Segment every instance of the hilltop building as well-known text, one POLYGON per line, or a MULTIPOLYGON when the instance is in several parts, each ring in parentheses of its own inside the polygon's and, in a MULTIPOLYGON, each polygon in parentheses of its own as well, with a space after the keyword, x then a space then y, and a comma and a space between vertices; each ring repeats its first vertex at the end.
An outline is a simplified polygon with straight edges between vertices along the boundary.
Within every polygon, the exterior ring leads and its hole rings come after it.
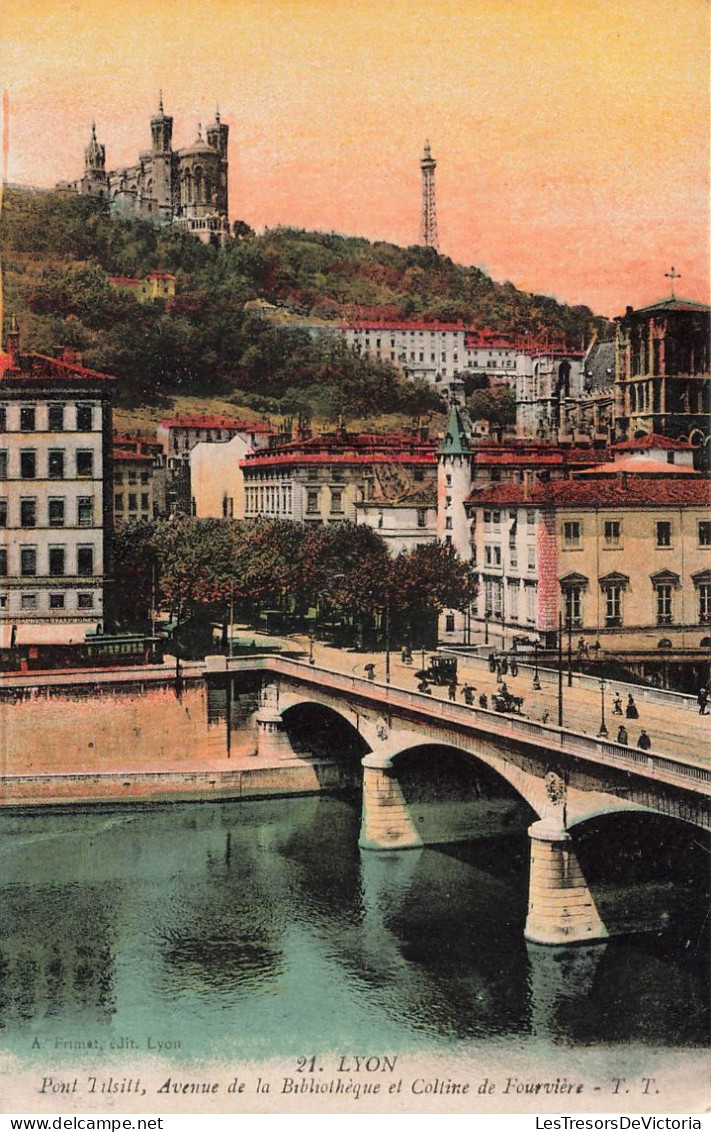
POLYGON ((207 243, 223 243, 229 234, 228 172, 228 125, 222 122, 218 111, 203 136, 201 126, 193 144, 178 150, 173 149, 173 118, 165 114, 161 96, 157 113, 150 120, 151 148, 140 153, 137 163, 125 168, 106 170, 106 146, 97 140, 96 127, 92 124, 90 140, 85 149, 84 175, 75 181, 58 183, 57 188, 107 199, 115 211, 159 224, 171 224, 207 243))
POLYGON ((109 552, 112 527, 111 472, 111 421, 110 392, 114 378, 81 366, 78 356, 67 349, 56 357, 19 353, 19 335, 14 322, 7 337, 7 353, 0 357, 0 572, 3 582, 0 597, 0 639, 2 646, 83 643, 86 633, 100 631, 105 621, 105 580, 110 571, 109 552))
POLYGON ((143 521, 161 517, 167 514, 167 487, 166 462, 162 447, 159 443, 145 440, 138 436, 123 436, 115 433, 113 437, 112 459, 113 467, 113 513, 115 525, 128 521, 143 521))

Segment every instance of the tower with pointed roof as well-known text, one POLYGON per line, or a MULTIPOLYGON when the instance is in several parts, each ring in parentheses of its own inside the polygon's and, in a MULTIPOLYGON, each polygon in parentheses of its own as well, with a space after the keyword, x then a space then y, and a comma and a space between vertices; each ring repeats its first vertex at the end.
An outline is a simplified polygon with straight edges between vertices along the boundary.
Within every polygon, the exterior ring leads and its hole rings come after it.
POLYGON ((91 195, 107 196, 108 186, 106 167, 105 145, 98 143, 96 132, 96 123, 92 122, 90 141, 85 148, 85 167, 84 176, 81 181, 83 193, 91 195))
POLYGON ((466 415, 453 400, 447 424, 438 453, 438 491, 437 530, 438 538, 451 547, 465 560, 471 557, 470 531, 464 505, 471 489, 472 467, 472 454, 466 415))

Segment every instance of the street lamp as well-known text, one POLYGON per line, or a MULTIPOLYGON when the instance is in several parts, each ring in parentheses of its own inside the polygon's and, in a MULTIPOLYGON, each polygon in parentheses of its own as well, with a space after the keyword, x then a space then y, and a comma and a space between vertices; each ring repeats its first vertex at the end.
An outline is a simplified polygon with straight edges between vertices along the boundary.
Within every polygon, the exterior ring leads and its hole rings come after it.
POLYGON ((309 665, 315 665, 314 652, 314 637, 312 631, 309 636, 309 665))
POLYGON ((385 620, 386 667, 385 672, 386 683, 390 685, 390 594, 388 590, 386 597, 385 620))
POLYGON ((489 645, 489 626, 490 612, 487 611, 484 618, 485 622, 485 636, 484 641, 485 645, 489 645))
POLYGON ((598 737, 603 738, 607 738, 609 733, 605 721, 605 702, 604 695, 606 684, 605 678, 601 678, 600 681, 601 703, 601 722, 598 737))
POLYGON ((538 658, 539 640, 534 640, 534 674, 532 686, 532 690, 541 691, 541 685, 539 677, 538 662, 538 658))

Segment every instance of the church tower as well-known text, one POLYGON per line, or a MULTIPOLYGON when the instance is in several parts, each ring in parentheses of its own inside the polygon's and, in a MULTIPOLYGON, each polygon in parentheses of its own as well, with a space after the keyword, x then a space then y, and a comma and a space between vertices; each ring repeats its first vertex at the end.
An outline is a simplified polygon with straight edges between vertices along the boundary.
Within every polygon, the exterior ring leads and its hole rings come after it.
POLYGON ((90 142, 85 148, 85 171, 82 180, 82 192, 92 195, 107 196, 108 184, 106 170, 105 146, 97 142, 95 121, 93 121, 90 142))
POLYGON ((206 134, 208 145, 217 150, 220 156, 219 171, 215 188, 215 204, 218 214, 227 217, 229 212, 228 205, 228 162, 227 158, 229 126, 221 122, 219 108, 215 115, 215 121, 207 127, 206 134))
POLYGON ((160 92, 158 113, 151 118, 152 152, 151 168, 152 175, 151 196, 154 203, 154 208, 161 220, 168 222, 173 218, 173 167, 172 140, 173 118, 164 114, 162 92, 160 92))

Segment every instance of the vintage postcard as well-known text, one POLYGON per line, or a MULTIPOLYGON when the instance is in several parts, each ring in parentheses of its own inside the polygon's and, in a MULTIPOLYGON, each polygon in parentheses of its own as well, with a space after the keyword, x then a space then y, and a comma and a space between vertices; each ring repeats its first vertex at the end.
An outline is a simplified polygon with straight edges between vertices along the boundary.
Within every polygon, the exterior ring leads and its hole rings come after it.
POLYGON ((0 447, 0 1112, 56 1114, 284 1113, 673 1113, 691 1130, 708 1107, 711 613, 708 5, 699 0, 189 0, 4 0, 0 33, 2 132, 0 447))

